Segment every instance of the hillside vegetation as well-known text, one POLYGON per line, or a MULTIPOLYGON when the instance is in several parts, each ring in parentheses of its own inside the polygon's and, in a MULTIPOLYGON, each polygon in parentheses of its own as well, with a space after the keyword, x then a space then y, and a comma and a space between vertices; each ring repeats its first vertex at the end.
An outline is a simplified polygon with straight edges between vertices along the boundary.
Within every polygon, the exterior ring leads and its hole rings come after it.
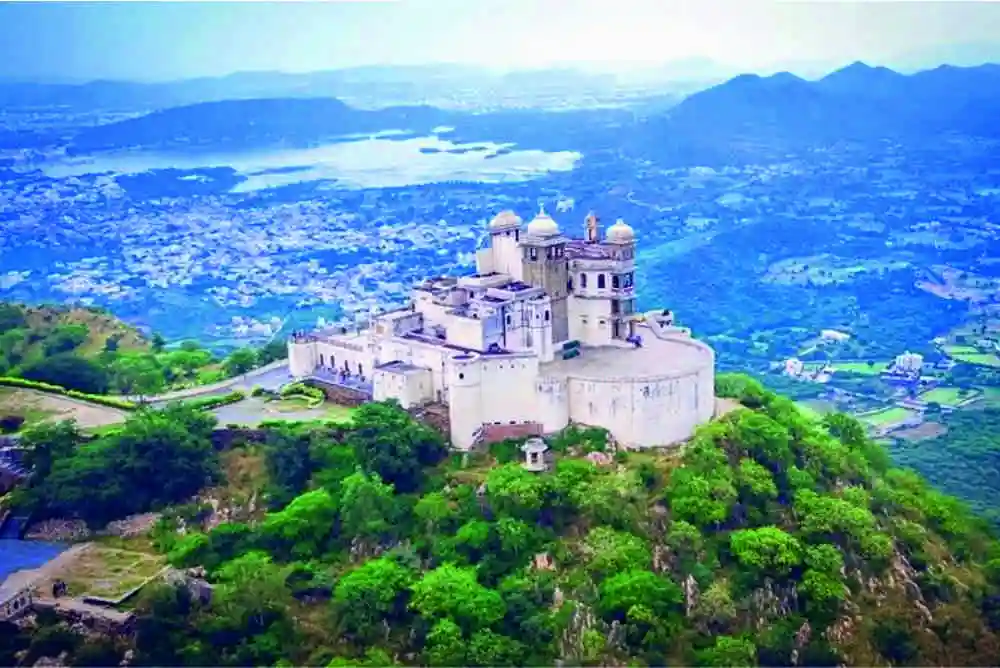
MULTIPOLYGON (((916 473, 891 467, 886 452, 867 438, 860 423, 839 413, 816 423, 791 403, 744 376, 720 376, 718 394, 737 398, 743 407, 706 426, 681 451, 616 453, 601 464, 584 455, 605 447, 599 432, 570 430, 551 442, 556 459, 551 472, 536 475, 521 468, 514 443, 497 445, 491 454, 448 457, 441 437, 393 404, 366 404, 347 428, 308 424, 269 429, 262 445, 235 446, 263 459, 267 476, 263 513, 238 514, 218 525, 198 506, 181 506, 167 513, 154 531, 154 542, 176 567, 202 567, 215 587, 210 602, 193 600, 190 588, 165 585, 149 588, 139 602, 134 662, 140 665, 549 665, 560 659, 575 665, 996 665, 1000 660, 1000 547, 988 528, 955 499, 932 489, 916 473)), ((132 486, 103 480, 147 467, 143 462, 173 460, 205 481, 219 474, 203 423, 189 434, 171 425, 195 418, 182 412, 132 417, 137 423, 88 453, 78 452, 33 481, 31 499, 37 510, 91 484, 108 488, 92 508, 86 495, 75 506, 104 522, 116 513, 115 493, 136 494, 132 486), (112 473, 97 465, 116 451, 112 473)), ((129 511, 178 501, 189 492, 156 475, 129 511)), ((74 655, 115 661, 127 649, 125 641, 72 642, 74 655)), ((45 633, 18 641, 21 659, 45 655, 45 633)))
POLYGON ((182 342, 175 348, 168 348, 166 342, 156 334, 147 338, 134 328, 99 309, 61 306, 28 306, 20 304, 0 302, 0 377, 12 377, 53 385, 93 395, 115 394, 150 395, 166 390, 210 383, 244 372, 260 364, 265 364, 284 355, 284 343, 279 341, 260 350, 239 349, 225 359, 217 359, 214 354, 194 342, 182 342))

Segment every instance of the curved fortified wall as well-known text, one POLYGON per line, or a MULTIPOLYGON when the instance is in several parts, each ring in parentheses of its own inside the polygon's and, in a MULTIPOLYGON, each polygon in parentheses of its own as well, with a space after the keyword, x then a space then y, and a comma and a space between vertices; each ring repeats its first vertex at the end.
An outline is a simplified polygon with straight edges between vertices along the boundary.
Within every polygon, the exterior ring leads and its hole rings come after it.
MULTIPOLYGON (((631 449, 671 445, 690 438, 698 426, 711 420, 715 413, 714 352, 710 347, 675 330, 643 328, 644 349, 611 351, 592 364, 568 365, 557 378, 541 378, 537 385, 541 420, 549 432, 564 417, 570 422, 607 428, 619 443, 631 449)), ((585 349, 582 355, 595 354, 585 349)))

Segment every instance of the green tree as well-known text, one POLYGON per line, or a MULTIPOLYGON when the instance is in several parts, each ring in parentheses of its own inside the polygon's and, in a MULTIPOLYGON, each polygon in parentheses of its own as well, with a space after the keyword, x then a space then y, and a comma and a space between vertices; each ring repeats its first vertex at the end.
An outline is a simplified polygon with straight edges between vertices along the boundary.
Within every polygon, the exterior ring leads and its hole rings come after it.
POLYGON ((438 667, 458 667, 466 665, 466 642, 463 637, 461 628, 450 619, 439 619, 428 634, 425 647, 425 656, 429 666, 438 667))
POLYGON ((303 558, 323 553, 333 534, 333 529, 337 514, 337 503, 326 489, 320 489, 307 492, 297 497, 283 510, 268 515, 261 529, 267 543, 279 554, 303 558))
POLYGON ((371 541, 378 540, 387 534, 391 529, 395 506, 392 486, 385 484, 376 474, 367 474, 359 470, 344 480, 341 492, 340 506, 341 510, 341 530, 344 536, 371 541))
POLYGON ((57 385, 92 394, 104 394, 109 390, 110 378, 108 371, 97 363, 72 353, 64 353, 49 357, 24 365, 21 372, 22 378, 57 385))
POLYGON ((651 616, 663 618, 672 613, 679 612, 684 599, 683 592, 677 584, 648 570, 632 570, 615 574, 603 581, 600 586, 600 610, 605 617, 627 621, 630 615, 651 616))
POLYGON ((442 437, 431 428, 415 420, 395 402, 371 402, 358 407, 353 415, 353 426, 345 442, 354 449, 356 458, 367 472, 376 474, 400 493, 408 493, 418 489, 424 478, 423 467, 435 464, 441 460, 447 451, 442 437))
POLYGON ((121 394, 134 394, 140 397, 147 396, 162 391, 165 386, 165 379, 163 371, 154 355, 139 355, 119 356, 111 366, 111 371, 115 387, 121 394))
POLYGON ((236 376, 246 373, 257 366, 257 352, 251 348, 241 348, 231 353, 223 362, 223 366, 227 374, 231 376, 236 376))
POLYGON ((737 498, 737 493, 729 468, 724 469, 725 473, 714 475, 704 475, 687 468, 681 468, 672 473, 667 490, 667 498, 676 517, 689 522, 698 527, 706 527, 717 526, 726 521, 737 498))
POLYGON ((742 565, 759 571, 766 574, 784 575, 802 562, 802 546, 795 537, 774 526, 735 531, 730 536, 730 547, 735 557, 742 565))
POLYGON ((542 478, 526 470, 518 463, 510 463, 493 469, 489 474, 486 481, 487 497, 495 513, 531 520, 535 518, 542 507, 545 495, 545 486, 542 478))
POLYGON ((185 406, 174 405, 162 410, 145 410, 132 415, 118 430, 85 444, 78 444, 70 455, 52 461, 51 470, 44 478, 32 478, 30 495, 36 511, 51 515, 77 516, 96 524, 190 498, 205 486, 219 479, 220 471, 218 456, 210 440, 215 421, 213 417, 185 406))
POLYGON ((698 655, 698 664, 702 666, 742 668, 757 665, 757 649, 753 642, 747 639, 728 636, 717 636, 714 645, 707 649, 701 651, 698 655))
POLYGON ((652 563, 652 553, 645 541, 636 535, 627 532, 617 531, 607 527, 599 526, 591 530, 586 536, 585 545, 588 554, 590 570, 598 576, 609 576, 615 573, 634 570, 648 569, 652 563))
POLYGON ((339 616, 347 631, 362 639, 373 638, 378 630, 376 626, 383 621, 400 619, 405 612, 409 588, 413 582, 413 575, 410 571, 389 557, 380 557, 366 562, 340 579, 334 591, 333 600, 339 616))
POLYGON ((480 629, 473 633, 470 639, 468 649, 469 665, 486 667, 497 666, 515 666, 522 665, 522 659, 524 655, 524 647, 522 643, 509 637, 497 633, 489 629, 480 629))
POLYGON ((62 324, 56 326, 42 341, 43 348, 47 356, 51 356, 71 352, 87 341, 90 336, 90 329, 84 324, 62 324))
POLYGON ((503 618, 506 611, 505 603, 499 593, 480 584, 473 569, 461 568, 451 564, 445 564, 428 572, 412 586, 413 596, 410 606, 428 621, 449 618, 467 631, 489 627, 503 618))

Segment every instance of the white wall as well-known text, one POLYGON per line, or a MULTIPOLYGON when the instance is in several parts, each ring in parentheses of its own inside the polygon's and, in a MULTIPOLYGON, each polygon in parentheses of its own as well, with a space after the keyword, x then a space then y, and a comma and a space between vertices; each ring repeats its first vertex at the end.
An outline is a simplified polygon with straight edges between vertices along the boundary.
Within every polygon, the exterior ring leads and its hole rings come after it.
POLYGON ((316 342, 307 342, 297 343, 290 340, 288 344, 289 366, 289 371, 293 377, 300 378, 308 376, 315 370, 316 364, 316 342))
POLYGON ((566 427, 569 421, 569 394, 566 380, 558 378, 542 377, 536 381, 536 397, 538 416, 537 420, 541 422, 546 433, 556 432, 566 427))
POLYGON ((670 445, 690 438, 697 426, 710 420, 714 413, 714 369, 709 366, 689 375, 648 381, 569 379, 569 417, 574 422, 608 429, 619 442, 629 447, 652 447, 670 445))
POLYGON ((533 300, 526 302, 525 306, 527 310, 529 338, 531 345, 531 349, 538 357, 541 362, 551 362, 554 354, 551 300, 547 299, 542 300, 533 300))
POLYGON ((484 350, 483 329, 483 321, 475 318, 451 316, 446 328, 447 343, 474 350, 484 350))
POLYGON ((538 358, 506 355, 498 356, 482 356, 481 361, 481 422, 506 424, 538 421, 539 414, 536 395, 536 382, 538 375, 538 358))
POLYGON ((367 344, 358 344, 352 341, 350 349, 344 345, 338 345, 336 341, 331 342, 325 341, 319 341, 315 344, 316 350, 315 365, 338 371, 346 368, 352 376, 361 374, 371 379, 375 361, 373 352, 368 348, 367 344))
POLYGON ((506 274, 518 280, 522 280, 523 275, 520 245, 517 239, 518 232, 514 230, 505 231, 491 235, 491 245, 493 257, 492 263, 494 271, 506 274))
POLYGON ((494 250, 491 248, 484 248, 477 251, 475 260, 477 273, 482 274, 490 273, 496 271, 494 261, 494 250))
POLYGON ((411 371, 404 372, 385 370, 376 370, 373 379, 373 401, 383 401, 389 399, 396 399, 403 408, 409 408, 413 406, 422 404, 433 398, 432 391, 432 381, 430 371, 411 371))
POLYGON ((483 422, 481 411, 482 401, 480 356, 475 354, 455 354, 448 361, 449 385, 449 414, 452 443, 455 448, 466 451, 472 447, 476 434, 483 422))
POLYGON ((414 342, 398 339, 388 339, 380 342, 380 362, 386 362, 397 360, 407 362, 416 366, 427 368, 430 372, 431 396, 434 401, 444 401, 447 393, 448 383, 447 358, 452 351, 437 345, 414 342))
POLYGON ((612 338, 611 301, 607 299, 594 299, 578 298, 574 296, 569 299, 569 315, 570 339, 579 341, 584 344, 596 346, 609 344, 612 338))

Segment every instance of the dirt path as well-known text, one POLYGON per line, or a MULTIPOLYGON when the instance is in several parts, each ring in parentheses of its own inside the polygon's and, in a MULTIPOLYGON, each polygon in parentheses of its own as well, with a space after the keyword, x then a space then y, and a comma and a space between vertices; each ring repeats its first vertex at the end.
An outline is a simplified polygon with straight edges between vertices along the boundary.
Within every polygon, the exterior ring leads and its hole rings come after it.
POLYGON ((41 421, 57 421, 69 419, 75 419, 81 428, 94 428, 123 422, 128 414, 123 410, 59 395, 21 388, 4 388, 0 393, 0 413, 25 414, 30 417, 35 416, 41 421))

